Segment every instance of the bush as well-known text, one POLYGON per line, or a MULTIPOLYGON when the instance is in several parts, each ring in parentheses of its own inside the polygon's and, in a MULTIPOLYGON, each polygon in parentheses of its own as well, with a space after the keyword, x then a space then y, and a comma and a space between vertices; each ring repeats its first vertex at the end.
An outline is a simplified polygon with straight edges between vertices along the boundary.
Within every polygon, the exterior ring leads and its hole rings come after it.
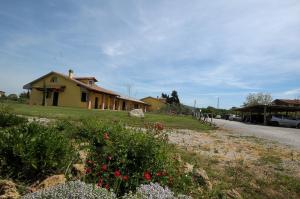
POLYGON ((136 195, 140 198, 145 199, 152 198, 175 199, 191 199, 191 197, 183 195, 179 195, 178 197, 175 197, 175 194, 170 190, 166 186, 165 188, 156 183, 151 183, 147 185, 141 185, 137 190, 136 195))
MULTIPOLYGON (((117 199, 116 195, 112 192, 110 192, 103 188, 98 188, 91 184, 86 184, 80 181, 71 181, 64 184, 62 184, 43 190, 23 196, 23 199, 41 199, 48 198, 46 199, 66 198, 70 199, 77 198, 94 199, 98 198, 105 199, 117 199)), ((168 187, 164 188, 157 184, 150 183, 149 185, 141 185, 137 190, 135 194, 130 193, 122 197, 122 199, 150 199, 148 198, 157 199, 190 199, 192 198, 184 195, 180 195, 176 197, 174 193, 167 188, 168 187)))
POLYGON ((0 130, 0 175, 2 176, 20 180, 30 181, 30 182, 44 177, 48 175, 64 171, 75 156, 72 146, 64 134, 62 134, 56 129, 52 127, 48 127, 35 123, 31 123, 0 130))
POLYGON ((160 139, 155 133, 144 133, 126 128, 122 125, 118 124, 112 124, 108 125, 100 122, 89 121, 90 125, 86 125, 86 133, 87 137, 90 137, 91 145, 90 153, 88 158, 86 170, 87 174, 85 180, 90 183, 96 183, 99 187, 104 187, 108 189, 112 188, 118 196, 130 191, 134 191, 141 184, 146 184, 152 182, 157 182, 164 186, 166 185, 183 190, 182 186, 185 186, 190 183, 192 179, 186 177, 181 172, 182 168, 180 167, 179 163, 175 158, 171 148, 164 139, 160 139), (183 181, 186 185, 182 185, 183 181), (181 179, 186 178, 185 181, 181 179))
POLYGON ((0 127, 8 127, 16 125, 23 124, 27 122, 27 119, 22 117, 17 116, 11 112, 11 108, 8 106, 1 103, 0 104, 0 127))
POLYGON ((48 189, 25 195, 22 199, 45 199, 43 198, 51 199, 66 198, 70 199, 74 198, 79 199, 79 198, 90 199, 95 199, 99 198, 104 199, 114 199, 116 198, 115 194, 109 192, 105 189, 101 188, 94 188, 96 187, 90 184, 85 184, 84 182, 78 181, 71 181, 64 184, 62 184, 52 187, 48 189))
POLYGON ((192 115, 193 111, 193 109, 189 107, 182 104, 167 104, 163 107, 158 111, 156 111, 160 113, 173 114, 179 114, 188 115, 192 115))

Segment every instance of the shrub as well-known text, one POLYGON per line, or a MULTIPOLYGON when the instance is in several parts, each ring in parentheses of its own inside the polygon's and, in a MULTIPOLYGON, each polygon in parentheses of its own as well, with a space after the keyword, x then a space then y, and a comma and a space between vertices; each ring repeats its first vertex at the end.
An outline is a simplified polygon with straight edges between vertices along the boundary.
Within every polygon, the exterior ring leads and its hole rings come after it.
POLYGON ((178 197, 175 197, 175 194, 170 190, 166 186, 165 188, 156 183, 149 183, 151 184, 143 185, 142 185, 139 187, 137 189, 136 195, 140 198, 144 199, 153 198, 173 199, 178 199, 176 198, 185 199, 191 199, 191 197, 183 195, 179 195, 178 197))
MULTIPOLYGON (((48 198, 46 199, 67 198, 71 199, 73 198, 77 198, 94 199, 98 198, 105 199, 117 199, 116 195, 112 192, 110 192, 103 188, 98 188, 91 184, 87 184, 83 182, 79 181, 71 181, 64 184, 57 185, 48 189, 41 190, 37 192, 28 194, 22 197, 25 199, 41 199, 48 198)), ((148 198, 155 199, 191 199, 191 197, 183 195, 180 195, 176 197, 174 193, 167 188, 168 187, 164 188, 157 184, 150 183, 149 185, 140 185, 137 190, 135 194, 130 193, 122 197, 122 199, 150 199, 148 198)))
POLYGON ((21 180, 30 181, 45 177, 47 175, 64 171, 69 163, 75 156, 72 146, 64 134, 61 134, 59 131, 52 127, 47 127, 34 122, 31 123, 0 130, 0 175, 3 176, 21 180))
POLYGON ((0 127, 8 127, 25 123, 27 122, 27 119, 22 117, 17 116, 11 112, 11 107, 8 106, 1 103, 0 104, 0 127))
POLYGON ((130 191, 134 191, 141 184, 146 184, 152 182, 157 182, 164 186, 167 185, 176 188, 184 186, 181 182, 188 184, 193 179, 187 178, 180 171, 181 169, 178 161, 176 161, 172 152, 172 148, 162 139, 154 133, 143 133, 132 129, 126 128, 122 125, 118 124, 102 124, 104 123, 94 121, 93 129, 90 125, 87 125, 86 134, 90 137, 91 145, 90 153, 86 165, 86 182, 95 183, 100 187, 104 187, 108 189, 112 188, 118 196, 130 191))
POLYGON ((116 198, 115 194, 112 193, 103 188, 97 188, 93 185, 89 184, 85 184, 84 182, 78 181, 71 181, 64 184, 62 184, 43 190, 33 193, 25 195, 22 199, 42 199, 46 198, 49 199, 66 198, 70 199, 75 198, 95 199, 99 198, 104 199, 114 199, 116 198))

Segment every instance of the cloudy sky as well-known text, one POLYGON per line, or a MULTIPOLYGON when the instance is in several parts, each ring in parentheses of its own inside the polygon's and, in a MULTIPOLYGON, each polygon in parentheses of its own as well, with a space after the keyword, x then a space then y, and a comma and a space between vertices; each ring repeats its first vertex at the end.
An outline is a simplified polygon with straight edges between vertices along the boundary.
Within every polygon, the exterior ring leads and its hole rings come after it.
POLYGON ((110 0, 76 0, 31 0, 0 0, 0 89, 10 93, 21 93, 23 85, 40 76, 51 71, 66 73, 71 67, 77 76, 95 76, 100 80, 98 85, 126 94, 129 86, 131 87, 131 96, 138 98, 149 96, 157 96, 164 92, 168 93, 175 89, 183 103, 192 105, 196 99, 198 107, 216 106, 218 96, 220 100, 220 107, 227 108, 241 105, 248 93, 259 92, 271 93, 274 98, 293 98, 300 97, 300 0, 294 0, 184 0, 152 1, 110 0))

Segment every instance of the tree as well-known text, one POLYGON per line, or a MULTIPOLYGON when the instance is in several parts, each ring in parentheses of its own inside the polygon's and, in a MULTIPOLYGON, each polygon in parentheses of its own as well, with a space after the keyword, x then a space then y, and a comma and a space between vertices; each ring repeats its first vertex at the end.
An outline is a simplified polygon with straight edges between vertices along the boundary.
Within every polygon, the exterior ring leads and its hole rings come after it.
POLYGON ((272 98, 270 94, 264 93, 251 93, 246 97, 246 101, 244 102, 244 106, 262 105, 267 105, 271 103, 272 102, 272 98))
POLYGON ((30 98, 29 97, 29 92, 23 92, 19 94, 19 98, 26 99, 30 98))
POLYGON ((171 94, 171 103, 173 103, 179 105, 180 103, 180 102, 177 91, 173 90, 171 94))
POLYGON ((18 97, 16 94, 10 94, 6 97, 11 100, 17 101, 18 97))
POLYGON ((180 102, 177 91, 173 90, 171 94, 171 97, 168 95, 164 93, 162 93, 161 97, 165 99, 166 99, 166 103, 169 104, 180 105, 180 102))

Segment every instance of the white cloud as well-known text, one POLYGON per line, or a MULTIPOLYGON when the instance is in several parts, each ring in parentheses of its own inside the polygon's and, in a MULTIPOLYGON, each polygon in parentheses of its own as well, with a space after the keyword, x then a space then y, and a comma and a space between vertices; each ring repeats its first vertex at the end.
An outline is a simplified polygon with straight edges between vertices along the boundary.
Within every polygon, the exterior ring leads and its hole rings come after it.
POLYGON ((289 96, 295 96, 300 97, 300 88, 296 88, 296 89, 289 90, 284 92, 283 94, 289 96))

